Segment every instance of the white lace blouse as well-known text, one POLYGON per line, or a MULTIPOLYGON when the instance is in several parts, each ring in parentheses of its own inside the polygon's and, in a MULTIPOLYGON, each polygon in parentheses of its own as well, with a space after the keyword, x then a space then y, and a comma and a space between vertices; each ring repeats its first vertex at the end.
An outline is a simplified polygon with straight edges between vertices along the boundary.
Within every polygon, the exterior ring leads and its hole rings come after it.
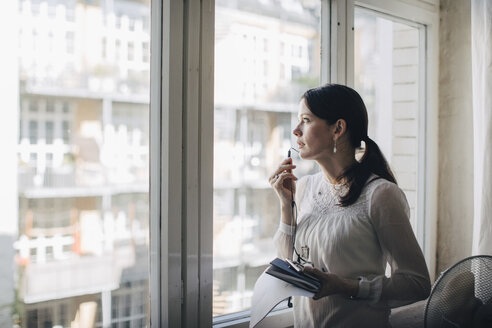
MULTIPOLYGON (((338 196, 346 191, 339 185, 331 185, 321 172, 314 175, 303 177, 297 182, 296 201, 298 214, 296 240, 296 249, 300 253, 303 246, 309 247, 309 259, 318 269, 337 274, 342 278, 359 279, 359 292, 356 299, 340 295, 335 295, 316 300, 304 297, 294 298, 294 311, 295 327, 389 327, 388 319, 391 307, 403 305, 426 298, 430 290, 430 281, 424 257, 415 237, 409 221, 409 208, 405 196, 396 184, 374 176, 370 177, 357 201, 348 207, 337 206, 338 196), (387 262, 391 268, 390 278, 384 276, 387 262)), ((280 258, 293 258, 291 226, 281 223, 274 239, 280 258)))

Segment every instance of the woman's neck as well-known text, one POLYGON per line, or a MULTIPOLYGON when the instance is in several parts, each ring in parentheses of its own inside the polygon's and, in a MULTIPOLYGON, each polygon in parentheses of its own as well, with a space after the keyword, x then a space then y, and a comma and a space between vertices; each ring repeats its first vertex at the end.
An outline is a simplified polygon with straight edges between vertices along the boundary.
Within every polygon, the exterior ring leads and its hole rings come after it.
POLYGON ((356 163, 355 154, 351 154, 347 151, 345 154, 341 153, 334 154, 328 158, 316 160, 322 171, 324 175, 329 182, 333 184, 339 184, 345 182, 342 180, 340 180, 340 176, 351 166, 356 163))

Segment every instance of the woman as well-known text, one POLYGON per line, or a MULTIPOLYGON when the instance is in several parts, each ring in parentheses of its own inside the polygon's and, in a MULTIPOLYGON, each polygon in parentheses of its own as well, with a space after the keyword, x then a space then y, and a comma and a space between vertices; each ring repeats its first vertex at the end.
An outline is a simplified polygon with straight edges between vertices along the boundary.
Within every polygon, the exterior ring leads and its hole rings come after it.
POLYGON ((291 172, 296 167, 290 158, 285 159, 269 180, 281 201, 281 224, 274 238, 280 257, 311 264, 314 268, 305 265, 305 271, 321 279, 322 287, 312 299, 301 297, 294 300, 295 327, 389 327, 390 308, 425 299, 430 293, 430 281, 425 261, 409 222, 409 208, 404 194, 399 188, 391 171, 376 143, 367 136, 368 119, 365 105, 357 92, 346 86, 331 84, 306 91, 300 102, 299 123, 292 132, 297 138, 300 158, 316 161, 321 169, 320 173, 304 177, 295 183, 297 177, 291 172), (356 158, 356 149, 360 147, 362 140, 365 144, 365 152, 359 162, 356 158), (391 277, 384 276, 387 262, 391 269, 391 277))

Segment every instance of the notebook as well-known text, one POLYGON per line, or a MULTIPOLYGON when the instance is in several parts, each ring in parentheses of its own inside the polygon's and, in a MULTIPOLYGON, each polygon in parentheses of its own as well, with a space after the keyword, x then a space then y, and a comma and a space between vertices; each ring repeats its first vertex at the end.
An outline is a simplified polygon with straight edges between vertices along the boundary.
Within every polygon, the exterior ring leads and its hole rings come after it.
POLYGON ((295 286, 311 292, 316 293, 320 289, 321 285, 320 281, 316 278, 301 271, 301 272, 296 271, 289 263, 283 260, 277 258, 270 262, 270 265, 265 272, 270 275, 289 283, 295 286))

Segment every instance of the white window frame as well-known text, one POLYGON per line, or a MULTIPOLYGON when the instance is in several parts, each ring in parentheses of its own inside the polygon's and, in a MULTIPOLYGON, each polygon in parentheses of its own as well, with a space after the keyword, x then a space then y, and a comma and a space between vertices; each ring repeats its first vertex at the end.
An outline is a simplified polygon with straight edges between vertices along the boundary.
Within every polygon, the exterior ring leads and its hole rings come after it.
MULTIPOLYGON (((373 11, 394 19, 425 26, 420 32, 420 41, 421 57, 419 62, 424 63, 421 67, 419 86, 419 94, 423 96, 419 105, 419 132, 419 142, 418 147, 419 151, 418 168, 419 175, 417 185, 418 190, 417 209, 417 227, 416 236, 422 248, 429 270, 432 282, 435 278, 436 261, 437 223, 437 208, 438 196, 437 192, 438 162, 438 77, 439 58, 438 39, 439 15, 439 0, 399 0, 395 1, 375 0, 346 0, 351 3, 350 18, 347 19, 347 23, 354 24, 354 7, 356 6, 373 11)), ((346 31, 353 31, 347 37, 347 47, 352 57, 349 61, 351 67, 346 67, 352 79, 345 82, 353 87, 354 63, 353 55, 354 39, 353 29, 347 27, 346 31)))
MULTIPOLYGON (((213 144, 214 26, 215 0, 151 0, 151 42, 150 187, 150 327, 212 327, 213 231, 213 144)), ((425 153, 418 169, 424 168, 425 175, 419 180, 424 190, 419 201, 425 226, 421 233, 425 255, 432 277, 435 270, 437 195, 437 161, 438 37, 438 0, 320 0, 322 16, 321 32, 321 83, 332 82, 353 85, 353 25, 355 5, 425 25, 426 29, 425 59, 426 65, 424 114, 422 125, 425 135, 425 153)), ((292 310, 285 308, 269 315, 266 320, 269 327, 292 327, 292 310)), ((250 313, 245 311, 216 321, 215 327, 247 327, 250 313)))
POLYGON ((173 0, 151 0, 151 68, 150 160, 150 322, 152 327, 210 327, 212 323, 212 235, 213 216, 212 212, 213 196, 213 69, 214 39, 214 0, 177 1, 173 0))

